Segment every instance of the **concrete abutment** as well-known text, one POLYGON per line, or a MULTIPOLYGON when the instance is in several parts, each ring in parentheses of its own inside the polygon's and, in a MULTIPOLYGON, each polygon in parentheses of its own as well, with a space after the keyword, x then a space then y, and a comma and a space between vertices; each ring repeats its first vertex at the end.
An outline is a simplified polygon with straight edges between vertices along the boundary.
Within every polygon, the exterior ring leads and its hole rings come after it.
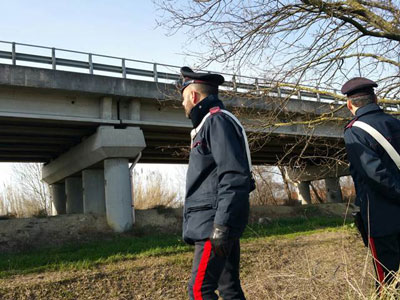
POLYGON ((83 213, 83 204, 82 185, 82 181, 80 177, 70 177, 65 179, 66 204, 66 213, 69 214, 79 213, 83 213))
POLYGON ((327 202, 334 203, 339 203, 343 201, 342 196, 340 184, 340 178, 338 177, 327 177, 329 178, 325 178, 326 190, 327 198, 327 202))
POLYGON ((66 196, 65 183, 56 183, 51 185, 52 202, 52 206, 53 214, 55 215, 59 215, 66 214, 66 196))
POLYGON ((87 169, 82 172, 83 196, 83 207, 84 213, 91 213, 104 215, 106 213, 105 200, 104 174, 103 169, 87 169))

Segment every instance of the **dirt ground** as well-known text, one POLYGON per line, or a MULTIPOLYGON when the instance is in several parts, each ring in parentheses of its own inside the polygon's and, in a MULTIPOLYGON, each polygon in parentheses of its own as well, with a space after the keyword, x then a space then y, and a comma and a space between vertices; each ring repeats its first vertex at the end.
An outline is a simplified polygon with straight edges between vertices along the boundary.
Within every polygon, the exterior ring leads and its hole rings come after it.
MULTIPOLYGON (((368 297, 373 285, 372 276, 372 266, 366 250, 355 231, 331 232, 327 231, 314 234, 288 238, 264 238, 242 242, 241 278, 247 300, 285 299, 360 299, 359 293, 368 297)), ((0 299, 144 299, 148 300, 165 299, 187 299, 187 282, 190 276, 192 253, 136 259, 102 265, 93 269, 82 271, 47 272, 39 274, 20 275, 5 279, 0 279, 0 299)))
MULTIPOLYGON (((112 231, 108 226, 105 216, 86 214, 72 214, 68 215, 61 215, 53 217, 16 219, 0 219, 0 252, 13 252, 28 251, 33 249, 42 247, 42 245, 53 246, 59 246, 73 242, 81 242, 95 240, 99 237, 103 237, 108 235, 112 235, 112 231)), ((303 216, 307 217, 318 216, 334 216, 344 218, 348 212, 346 203, 329 203, 325 204, 296 206, 251 206, 249 219, 250 223, 257 223, 264 218, 275 219, 286 218, 303 216)), ((157 231, 180 234, 182 225, 182 208, 168 209, 156 208, 158 209, 136 210, 136 217, 135 230, 143 231, 147 231, 147 228, 157 228, 157 231)))

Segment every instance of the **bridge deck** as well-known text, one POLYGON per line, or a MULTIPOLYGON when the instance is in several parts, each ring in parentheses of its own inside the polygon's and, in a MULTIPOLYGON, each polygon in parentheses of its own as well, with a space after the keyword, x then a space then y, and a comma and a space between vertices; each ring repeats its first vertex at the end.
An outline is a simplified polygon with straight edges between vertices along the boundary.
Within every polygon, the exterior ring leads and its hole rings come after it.
MULTIPOLYGON (((179 97, 171 84, 76 73, 70 72, 0 64, 0 161, 30 161, 49 162, 96 131, 97 127, 102 125, 122 127, 129 126, 138 126, 143 130, 147 146, 143 153, 142 162, 186 163, 191 123, 184 116, 179 97), (105 104, 109 100, 109 108, 105 110, 105 104)), ((305 126, 295 125, 276 128, 261 128, 257 119, 258 113, 270 113, 279 109, 280 101, 275 98, 268 98, 268 101, 250 100, 240 95, 225 101, 229 108, 234 110, 241 108, 241 118, 250 133, 263 133, 264 137, 258 139, 254 144, 253 162, 257 164, 264 163, 273 164, 293 147, 292 153, 287 156, 286 161, 299 154, 305 144, 302 140, 311 130, 305 126)), ((322 139, 321 144, 309 147, 302 154, 309 157, 318 155, 322 157, 343 149, 342 126, 335 123, 329 123, 313 128, 313 135, 322 139), (333 145, 331 150, 327 150, 326 144, 333 145)), ((292 116, 298 118, 305 114, 318 115, 331 110, 331 104, 301 100, 290 100, 281 119, 287 118, 292 116)), ((344 117, 350 116, 344 111, 338 114, 344 117)))

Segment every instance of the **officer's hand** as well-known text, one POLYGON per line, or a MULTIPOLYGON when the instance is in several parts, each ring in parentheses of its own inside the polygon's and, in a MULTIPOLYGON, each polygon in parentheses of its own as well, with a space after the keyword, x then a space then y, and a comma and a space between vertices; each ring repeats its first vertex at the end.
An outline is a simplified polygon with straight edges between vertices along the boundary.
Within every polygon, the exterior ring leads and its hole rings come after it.
POLYGON ((233 240, 229 238, 229 228, 225 226, 214 224, 213 231, 211 232, 210 239, 212 245, 212 249, 216 255, 221 257, 225 257, 229 256, 233 244, 233 240))

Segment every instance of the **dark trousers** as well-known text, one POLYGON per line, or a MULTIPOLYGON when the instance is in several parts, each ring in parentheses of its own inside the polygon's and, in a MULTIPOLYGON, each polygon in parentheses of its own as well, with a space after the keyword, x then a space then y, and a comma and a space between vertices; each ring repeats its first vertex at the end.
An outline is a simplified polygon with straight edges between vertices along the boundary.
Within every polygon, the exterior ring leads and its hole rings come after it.
POLYGON ((393 275, 399 270, 400 258, 400 234, 396 234, 394 235, 385 236, 381 237, 369 238, 369 247, 371 251, 373 258, 374 265, 376 273, 377 281, 377 288, 385 283, 388 284, 393 280, 393 275))
POLYGON ((197 242, 195 244, 195 248, 192 272, 192 277, 189 282, 188 286, 189 290, 189 296, 191 300, 215 300, 219 298, 215 292, 217 289, 221 297, 225 300, 245 300, 243 292, 241 288, 239 277, 240 247, 239 240, 235 241, 229 256, 225 258, 216 256, 212 249, 211 243, 208 239, 207 241, 197 242))

